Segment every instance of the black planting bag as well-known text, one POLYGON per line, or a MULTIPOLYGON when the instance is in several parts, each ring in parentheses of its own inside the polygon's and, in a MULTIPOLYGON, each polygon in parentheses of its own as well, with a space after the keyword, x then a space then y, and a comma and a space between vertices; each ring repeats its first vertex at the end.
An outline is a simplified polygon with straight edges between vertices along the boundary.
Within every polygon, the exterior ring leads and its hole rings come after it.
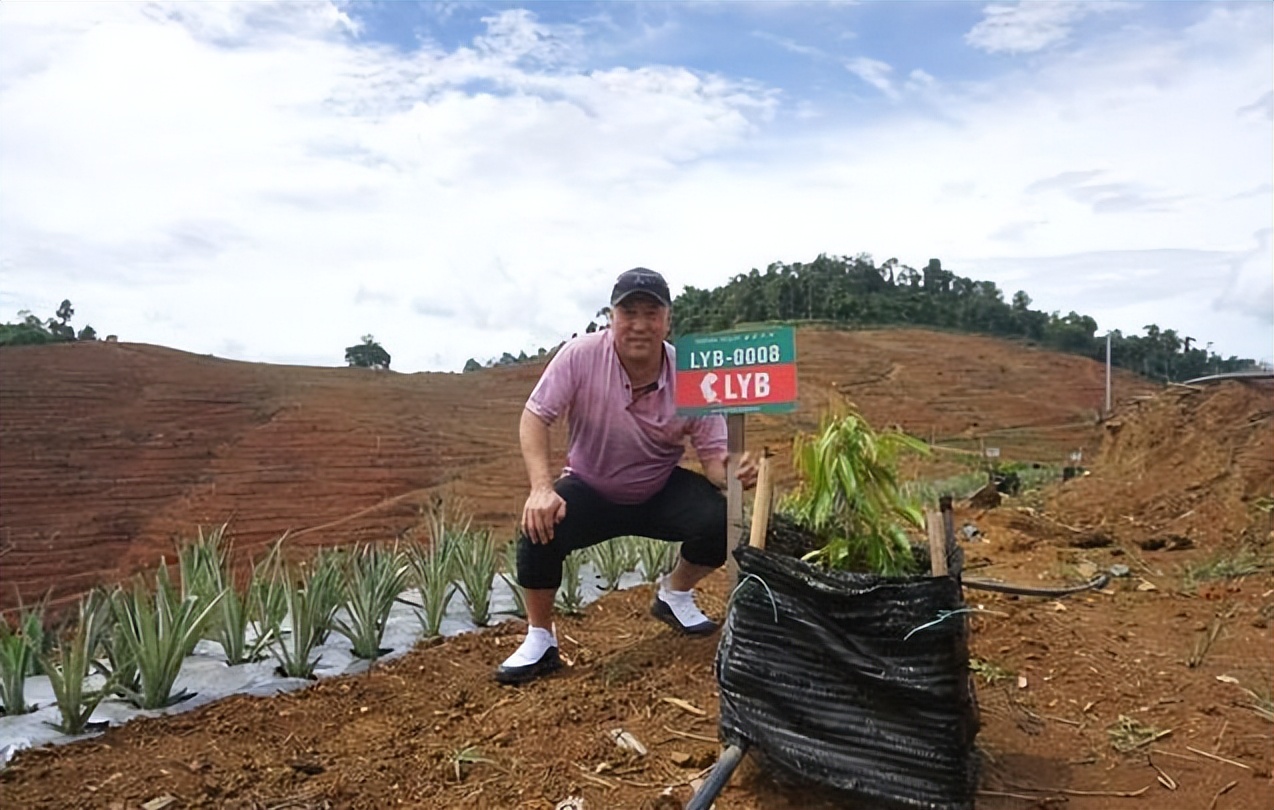
POLYGON ((958 548, 951 551, 952 576, 887 578, 867 574, 827 571, 795 558, 744 546, 733 551, 739 564, 739 585, 733 597, 715 662, 720 696, 720 733, 726 744, 745 744, 767 767, 854 797, 899 807, 933 810, 972 810, 976 788, 978 712, 968 668, 967 616, 961 612, 923 629, 915 629, 965 607, 958 578, 963 556, 958 548))

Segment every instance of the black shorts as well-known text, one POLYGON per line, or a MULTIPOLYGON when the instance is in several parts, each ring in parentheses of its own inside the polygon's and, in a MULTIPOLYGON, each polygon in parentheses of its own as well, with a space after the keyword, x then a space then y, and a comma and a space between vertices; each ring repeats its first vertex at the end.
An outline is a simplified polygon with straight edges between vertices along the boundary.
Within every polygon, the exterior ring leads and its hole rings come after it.
POLYGON ((677 466, 662 490, 644 503, 629 505, 613 504, 576 477, 564 475, 553 486, 566 503, 565 517, 555 527, 553 540, 546 544, 534 544, 524 532, 520 534, 517 551, 518 581, 524 589, 557 589, 561 582, 563 560, 571 551, 592 546, 615 537, 633 535, 682 543, 681 555, 687 562, 708 567, 720 567, 726 560, 726 496, 702 475, 677 466))

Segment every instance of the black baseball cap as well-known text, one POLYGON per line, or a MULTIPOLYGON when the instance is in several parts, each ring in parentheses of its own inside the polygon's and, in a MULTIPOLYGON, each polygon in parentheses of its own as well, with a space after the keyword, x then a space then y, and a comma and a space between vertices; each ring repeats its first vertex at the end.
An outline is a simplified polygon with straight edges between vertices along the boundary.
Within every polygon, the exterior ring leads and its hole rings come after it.
POLYGON ((671 297, 668 285, 663 277, 657 272, 644 268, 638 267, 622 273, 618 278, 612 292, 611 305, 615 306, 633 294, 645 294, 655 299, 665 307, 671 307, 671 297))

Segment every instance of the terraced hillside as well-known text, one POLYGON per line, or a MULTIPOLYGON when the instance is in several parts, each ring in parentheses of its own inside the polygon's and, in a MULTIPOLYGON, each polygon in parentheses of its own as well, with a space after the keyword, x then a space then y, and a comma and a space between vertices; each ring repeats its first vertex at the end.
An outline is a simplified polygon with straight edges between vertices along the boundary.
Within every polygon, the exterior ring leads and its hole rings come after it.
MULTIPOLYGON (((496 368, 470 374, 377 372, 344 368, 288 367, 230 361, 150 345, 100 342, 9 348, 0 351, 0 609, 51 594, 61 602, 99 582, 118 580, 172 552, 173 537, 228 520, 238 548, 252 552, 287 532, 296 548, 392 537, 416 523, 419 505, 442 493, 462 496, 478 521, 511 533, 526 485, 515 434, 518 415, 542 365, 496 368)), ((812 428, 828 403, 848 396, 877 425, 893 424, 947 445, 975 449, 981 441, 1001 447, 1004 457, 1061 462, 1073 447, 1097 448, 1101 436, 1095 417, 1103 399, 1103 368, 1088 360, 981 337, 910 330, 843 332, 810 329, 798 332, 801 408, 792 415, 749 419, 749 446, 785 451, 795 431, 812 428)), ((1120 399, 1148 392, 1151 384, 1122 372, 1115 379, 1120 399)), ((939 454, 930 472, 956 469, 955 454, 939 454)))

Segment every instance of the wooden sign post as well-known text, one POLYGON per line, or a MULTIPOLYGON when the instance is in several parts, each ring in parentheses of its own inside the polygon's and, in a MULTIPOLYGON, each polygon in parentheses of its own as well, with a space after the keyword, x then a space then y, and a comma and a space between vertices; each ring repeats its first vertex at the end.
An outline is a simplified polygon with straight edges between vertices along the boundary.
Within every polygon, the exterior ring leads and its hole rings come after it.
MULTIPOLYGON (((727 444, 729 456, 727 462, 727 499, 726 528, 727 550, 732 549, 740 545, 743 529, 743 487, 737 476, 739 464, 746 447, 745 436, 745 413, 728 413, 726 417, 727 425, 727 444)), ((737 563, 732 554, 727 553, 726 565, 731 584, 738 581, 737 563)))
MULTIPOLYGON (((679 414, 686 416, 726 414, 729 458, 727 465, 727 543, 730 550, 744 543, 743 492, 736 475, 740 459, 745 450, 745 414, 786 412, 796 409, 797 384, 794 330, 790 326, 764 329, 685 336, 676 340, 676 400, 679 414)), ((726 557, 732 581, 737 580, 737 568, 732 553, 726 557)))

